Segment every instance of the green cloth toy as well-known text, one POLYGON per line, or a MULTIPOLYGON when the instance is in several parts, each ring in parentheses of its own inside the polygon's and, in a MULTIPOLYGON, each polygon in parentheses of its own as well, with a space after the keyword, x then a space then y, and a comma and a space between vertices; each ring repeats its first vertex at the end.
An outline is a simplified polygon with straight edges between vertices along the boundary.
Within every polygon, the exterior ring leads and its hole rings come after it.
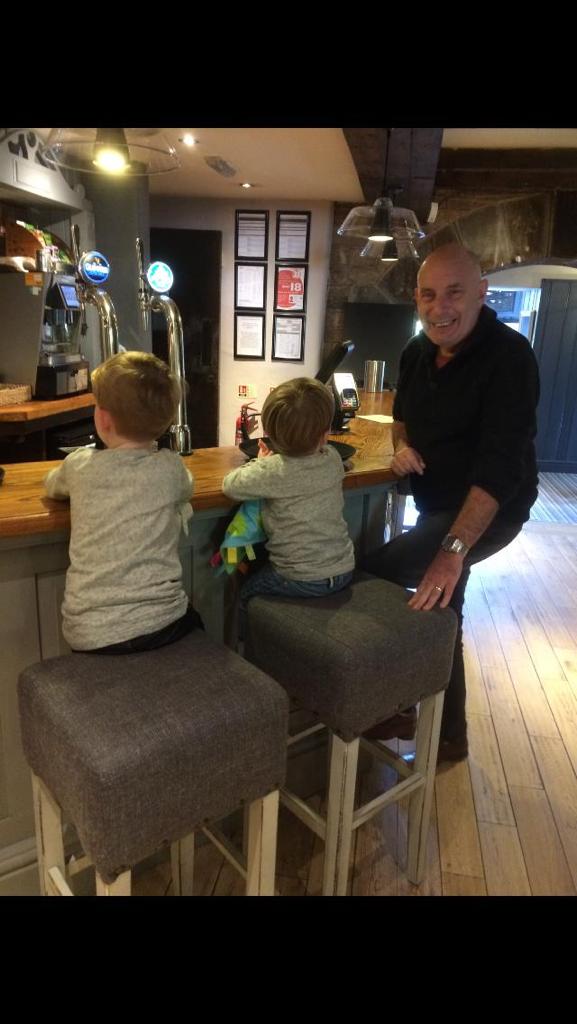
POLYGON ((219 571, 225 571, 230 574, 236 571, 244 560, 254 561, 256 557, 253 545, 267 540, 262 521, 262 504, 260 500, 251 500, 241 504, 227 528, 223 542, 211 561, 213 567, 219 567, 219 571))

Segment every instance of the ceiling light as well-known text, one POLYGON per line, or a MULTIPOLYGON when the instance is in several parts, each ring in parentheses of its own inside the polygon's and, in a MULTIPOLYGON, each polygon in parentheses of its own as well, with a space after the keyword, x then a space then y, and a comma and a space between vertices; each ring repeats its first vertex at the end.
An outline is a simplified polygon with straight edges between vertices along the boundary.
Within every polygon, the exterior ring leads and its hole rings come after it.
POLYGON ((394 239, 385 244, 380 258, 380 261, 390 263, 395 262, 399 259, 398 245, 394 239))
MULTIPOLYGON (((337 231, 339 235, 366 238, 369 244, 364 246, 361 255, 379 258, 384 258, 381 248, 372 248, 371 243, 387 243, 393 240, 404 242, 404 253, 399 252, 399 256, 417 254, 412 239, 425 237, 416 216, 412 210, 394 205, 393 201, 387 193, 394 195, 404 189, 398 186, 391 186, 388 182, 388 175, 391 129, 387 129, 387 142, 382 190, 382 195, 377 198, 371 207, 366 205, 354 207, 347 215, 337 231)), ((395 259, 394 255, 386 258, 395 259)))
POLYGON ((199 141, 189 133, 186 133, 183 137, 179 139, 183 144, 189 147, 195 146, 199 141))
POLYGON ((240 187, 247 189, 254 187, 252 183, 248 182, 243 182, 240 187))
POLYGON ((393 236, 391 232, 392 228, 391 225, 393 206, 391 199, 387 197, 383 197, 377 199, 373 205, 374 212, 373 223, 370 230, 369 241, 378 242, 386 242, 392 240, 393 236))
POLYGON ((110 173, 125 177, 146 176, 178 169, 180 165, 175 150, 157 128, 54 128, 41 151, 42 156, 49 164, 87 173, 110 173))
POLYGON ((120 174, 126 172, 130 164, 130 157, 125 134, 122 128, 114 128, 110 129, 97 129, 96 138, 93 149, 93 156, 92 163, 99 169, 112 174, 120 174))

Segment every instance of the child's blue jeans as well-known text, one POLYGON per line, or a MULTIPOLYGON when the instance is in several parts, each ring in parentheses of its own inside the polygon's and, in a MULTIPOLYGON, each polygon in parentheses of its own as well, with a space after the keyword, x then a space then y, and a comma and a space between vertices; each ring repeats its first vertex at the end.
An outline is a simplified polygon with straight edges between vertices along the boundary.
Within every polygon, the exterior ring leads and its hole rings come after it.
POLYGON ((315 581, 293 580, 282 576, 274 569, 270 563, 266 563, 264 567, 248 578, 242 587, 240 594, 240 636, 244 639, 245 632, 247 603, 253 596, 276 596, 314 598, 326 596, 337 592, 343 589, 351 583, 353 578, 353 571, 343 574, 315 581))

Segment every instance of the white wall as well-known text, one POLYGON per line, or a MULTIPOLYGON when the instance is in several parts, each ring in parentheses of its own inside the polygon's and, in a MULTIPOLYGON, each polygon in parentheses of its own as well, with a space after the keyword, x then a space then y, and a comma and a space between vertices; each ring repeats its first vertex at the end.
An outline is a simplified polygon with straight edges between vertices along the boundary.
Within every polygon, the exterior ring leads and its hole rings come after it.
POLYGON ((297 376, 314 376, 319 368, 324 328, 325 309, 332 227, 332 202, 248 201, 243 195, 233 200, 206 200, 174 199, 150 196, 150 226, 155 227, 221 231, 222 237, 221 299, 219 394, 219 444, 224 446, 234 444, 235 423, 242 403, 249 401, 259 410, 271 387, 297 376), (311 210, 311 219, 306 310, 306 327, 303 363, 283 363, 271 361, 273 321, 276 214, 277 210, 311 210), (236 209, 260 209, 269 211, 269 223, 265 361, 234 360, 234 249, 235 213, 236 209), (238 384, 252 385, 256 394, 250 398, 239 398, 238 384))

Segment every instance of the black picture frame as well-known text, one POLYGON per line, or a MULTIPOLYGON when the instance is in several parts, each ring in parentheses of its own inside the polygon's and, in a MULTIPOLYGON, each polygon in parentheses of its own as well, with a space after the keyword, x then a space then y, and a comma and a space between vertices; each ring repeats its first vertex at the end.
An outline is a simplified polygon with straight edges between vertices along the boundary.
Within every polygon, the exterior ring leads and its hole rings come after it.
POLYGON ((292 362, 302 363, 304 359, 304 349, 306 317, 295 315, 291 316, 274 314, 273 329, 272 352, 271 357, 273 361, 292 362))
POLYGON ((249 262, 253 260, 262 262, 268 259, 268 240, 269 212, 265 210, 236 210, 235 219, 235 260, 249 262))
POLYGON ((275 264, 274 301, 274 311, 287 314, 304 314, 306 310, 307 282, 308 278, 308 266, 303 263, 297 263, 288 264, 275 264))
POLYGON ((234 304, 236 310, 244 310, 265 311, 266 307, 267 277, 267 264, 259 262, 244 263, 238 262, 235 264, 234 287, 234 304))
POLYGON ((277 211, 276 228, 275 260, 280 262, 307 263, 309 258, 310 231, 311 217, 310 211, 282 211, 277 211))
POLYGON ((265 360, 265 314, 260 312, 234 312, 234 360, 265 360))

